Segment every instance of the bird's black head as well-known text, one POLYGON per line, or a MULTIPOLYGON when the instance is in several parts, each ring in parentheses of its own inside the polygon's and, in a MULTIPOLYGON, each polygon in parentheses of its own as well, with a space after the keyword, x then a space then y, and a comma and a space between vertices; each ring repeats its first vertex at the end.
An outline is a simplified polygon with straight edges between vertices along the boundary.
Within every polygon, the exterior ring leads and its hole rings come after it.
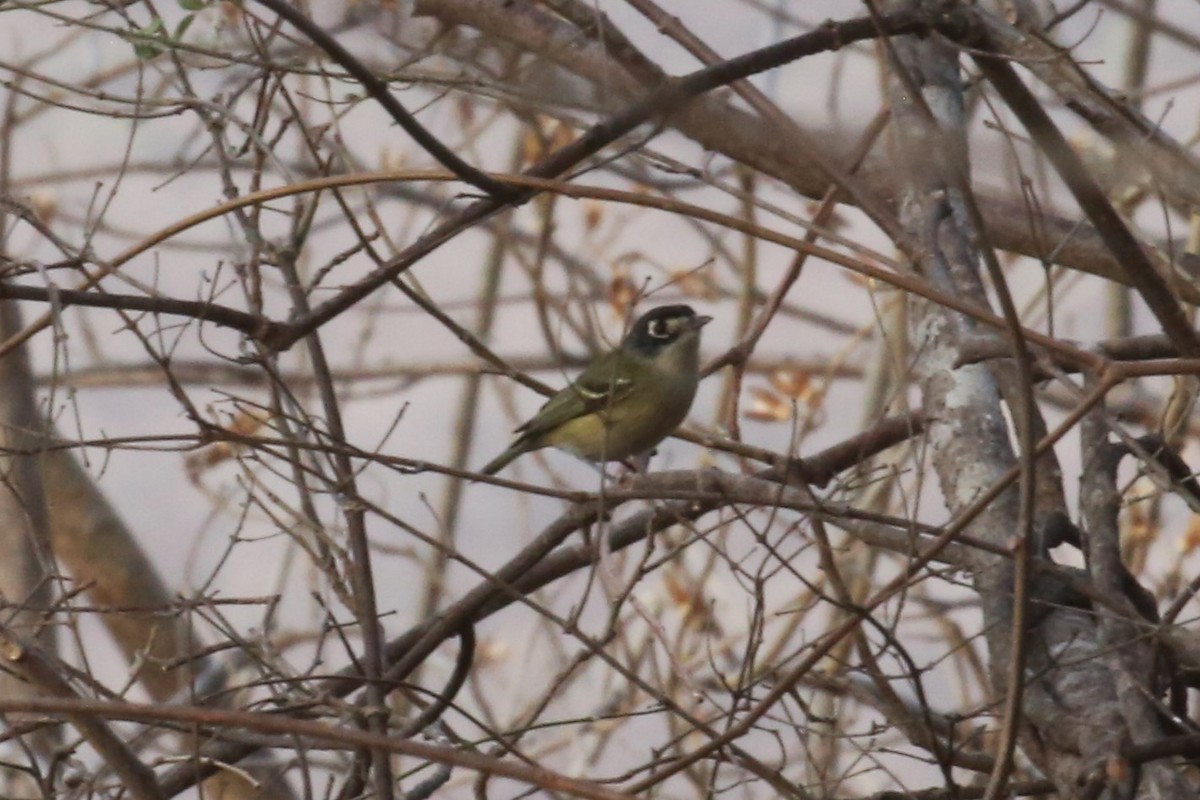
POLYGON ((686 305, 668 305, 651 309, 637 319, 625 340, 626 347, 640 355, 653 356, 671 345, 684 339, 696 339, 699 329, 712 320, 712 317, 697 315, 691 307, 686 305))

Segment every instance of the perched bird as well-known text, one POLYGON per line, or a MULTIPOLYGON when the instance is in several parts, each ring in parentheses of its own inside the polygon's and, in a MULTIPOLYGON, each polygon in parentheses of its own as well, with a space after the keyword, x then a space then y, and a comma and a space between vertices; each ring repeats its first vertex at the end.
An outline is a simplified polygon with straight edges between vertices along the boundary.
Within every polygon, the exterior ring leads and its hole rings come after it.
POLYGON ((713 318, 698 315, 687 304, 656 307, 640 316, 618 347, 594 360, 573 383, 552 396, 534 417, 519 427, 513 444, 481 470, 484 475, 494 474, 522 454, 552 445, 591 462, 619 461, 649 451, 678 427, 689 412, 699 381, 699 345, 701 328, 713 318))

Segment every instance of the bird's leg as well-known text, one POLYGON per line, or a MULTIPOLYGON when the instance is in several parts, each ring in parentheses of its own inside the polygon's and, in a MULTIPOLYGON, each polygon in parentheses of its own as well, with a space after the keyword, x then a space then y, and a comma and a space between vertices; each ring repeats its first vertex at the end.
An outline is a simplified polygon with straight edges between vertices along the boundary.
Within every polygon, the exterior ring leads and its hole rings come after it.
POLYGON ((649 462, 657 454, 657 449, 653 448, 629 458, 628 462, 631 468, 637 472, 642 473, 648 472, 649 462))
POLYGON ((624 469, 617 477, 617 481, 618 485, 626 483, 632 480, 635 475, 647 473, 650 461, 657 451, 656 449, 651 449, 623 460, 620 463, 624 469))

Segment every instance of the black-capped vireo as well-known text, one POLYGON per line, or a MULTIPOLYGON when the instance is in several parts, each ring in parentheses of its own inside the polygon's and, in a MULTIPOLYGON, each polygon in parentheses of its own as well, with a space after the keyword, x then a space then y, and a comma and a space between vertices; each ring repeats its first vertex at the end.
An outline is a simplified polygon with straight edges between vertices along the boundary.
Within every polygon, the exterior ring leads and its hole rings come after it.
POLYGON ((522 454, 551 445, 593 462, 619 461, 649 451, 681 425, 693 401, 699 379, 699 345, 701 328, 713 318, 698 315, 687 304, 656 307, 639 317, 618 347, 594 360, 573 383, 552 396, 534 417, 519 427, 513 444, 481 470, 484 475, 494 474, 522 454))

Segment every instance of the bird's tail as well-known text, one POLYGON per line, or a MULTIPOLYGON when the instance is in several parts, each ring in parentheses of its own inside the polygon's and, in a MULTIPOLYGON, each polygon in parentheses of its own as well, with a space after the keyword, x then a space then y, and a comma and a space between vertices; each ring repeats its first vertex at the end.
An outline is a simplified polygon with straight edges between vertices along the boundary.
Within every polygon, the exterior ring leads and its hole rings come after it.
POLYGON ((517 442, 511 446, 483 467, 479 472, 484 475, 494 475, 515 459, 527 451, 529 449, 521 442, 517 442))

